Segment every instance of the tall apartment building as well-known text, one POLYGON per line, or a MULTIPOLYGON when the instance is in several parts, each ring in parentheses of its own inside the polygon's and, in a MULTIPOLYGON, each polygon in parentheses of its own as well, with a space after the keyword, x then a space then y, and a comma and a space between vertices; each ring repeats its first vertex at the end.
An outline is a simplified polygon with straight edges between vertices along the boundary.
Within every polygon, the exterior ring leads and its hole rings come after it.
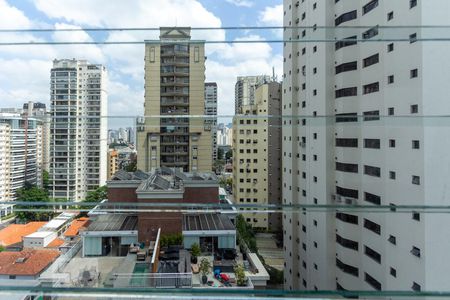
POLYGON ((271 81, 270 76, 266 75, 262 75, 258 76, 241 76, 237 77, 237 81, 235 85, 235 114, 243 113, 239 109, 243 107, 243 106, 252 105, 255 103, 255 91, 258 86, 264 83, 267 83, 271 81))
POLYGON ((107 174, 107 95, 106 88, 107 74, 104 66, 96 64, 91 64, 84 60, 74 60, 63 59, 61 60, 54 60, 51 72, 51 121, 50 170, 50 189, 51 197, 76 201, 82 201, 86 196, 88 191, 94 190, 98 187, 105 184, 107 174))
POLYGON ((205 64, 204 41, 191 40, 189 28, 180 27, 170 28, 162 27, 160 31, 160 40, 146 41, 145 54, 145 117, 138 119, 137 133, 138 141, 138 170, 151 171, 161 167, 177 168, 183 171, 211 171, 212 165, 212 154, 211 127, 204 123, 205 99, 205 64))
POLYGON ((16 199, 16 194, 17 190, 23 187, 26 182, 42 187, 43 155, 42 157, 43 141, 43 135, 42 124, 39 120, 18 114, 0 113, 0 149, 2 154, 0 160, 0 180, 2 184, 0 195, 1 201, 12 201, 16 199))
POLYGON ((450 250, 450 243, 442 229, 448 227, 450 221, 447 214, 407 213, 395 213, 395 205, 445 205, 449 191, 448 176, 450 132, 447 126, 436 126, 428 116, 448 115, 450 111, 450 104, 447 100, 450 79, 448 54, 450 45, 440 42, 420 42, 427 32, 415 27, 405 27, 401 30, 377 26, 411 25, 415 26, 445 24, 449 20, 450 2, 443 0, 419 1, 342 1, 284 0, 284 26, 296 26, 285 31, 284 40, 310 39, 310 42, 286 42, 284 49, 283 115, 300 117, 283 119, 283 204, 332 205, 392 205, 392 213, 353 212, 345 209, 325 212, 284 212, 283 217, 286 267, 284 272, 286 289, 359 290, 449 290, 450 284, 442 275, 450 268, 450 260, 442 259, 450 250), (385 37, 392 40, 384 42, 363 42, 385 37), (335 37, 337 42, 313 42, 321 39, 330 41, 335 37), (352 28, 338 30, 343 25, 352 28))
POLYGON ((205 82, 205 115, 208 116, 214 116, 210 118, 208 117, 205 121, 205 125, 211 125, 212 143, 212 159, 214 162, 217 158, 217 83, 213 82, 205 82))
POLYGON ((107 169, 107 180, 110 180, 112 177, 119 169, 118 151, 114 149, 108 149, 107 158, 108 162, 107 169))
MULTIPOLYGON (((238 108, 242 113, 233 117, 233 190, 236 203, 245 204, 259 204, 264 205, 281 203, 281 117, 281 83, 271 82, 260 85, 255 91, 255 98, 252 105, 244 105, 238 108)), ((275 231, 281 229, 281 213, 258 213, 243 213, 244 218, 255 228, 275 231)))
POLYGON ((44 103, 38 102, 29 101, 23 104, 23 110, 22 114, 26 114, 27 116, 35 118, 42 124, 42 147, 40 150, 42 153, 43 169, 49 172, 50 150, 50 121, 49 114, 44 103))

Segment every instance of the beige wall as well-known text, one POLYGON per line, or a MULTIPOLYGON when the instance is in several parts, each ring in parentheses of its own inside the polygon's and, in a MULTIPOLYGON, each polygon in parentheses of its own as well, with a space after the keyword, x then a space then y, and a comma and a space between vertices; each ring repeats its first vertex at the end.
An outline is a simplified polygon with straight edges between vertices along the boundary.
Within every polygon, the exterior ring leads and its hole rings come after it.
MULTIPOLYGON (((233 188, 235 201, 240 204, 281 204, 281 180, 280 176, 281 136, 279 132, 281 123, 279 118, 268 119, 268 115, 279 113, 281 103, 280 84, 276 83, 270 83, 259 86, 255 93, 255 106, 242 106, 243 115, 236 115, 233 120, 233 188)), ((280 214, 256 213, 243 213, 244 218, 254 227, 271 230, 280 230, 281 221, 280 214)))

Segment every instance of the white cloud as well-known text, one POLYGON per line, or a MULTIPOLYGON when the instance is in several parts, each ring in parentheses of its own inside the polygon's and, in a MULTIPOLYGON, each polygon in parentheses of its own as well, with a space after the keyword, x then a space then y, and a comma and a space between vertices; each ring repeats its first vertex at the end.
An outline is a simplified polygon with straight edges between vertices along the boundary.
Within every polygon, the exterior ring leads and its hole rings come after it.
MULTIPOLYGON (((144 45, 94 45, 11 47, 9 53, 7 47, 0 47, 0 83, 0 99, 10 106, 14 103, 20 105, 26 100, 39 100, 48 102, 49 82, 49 72, 53 58, 72 58, 87 59, 94 63, 103 63, 107 66, 109 74, 108 95, 109 93, 108 113, 113 116, 124 115, 134 116, 143 113, 144 85, 144 45)), ((220 19, 195 0, 174 0, 158 1, 158 10, 144 0, 129 1, 115 0, 100 0, 96 1, 84 0, 36 0, 35 7, 52 19, 46 22, 57 28, 108 27, 154 27, 165 26, 219 27, 223 24, 220 19)), ((260 40, 262 43, 240 44, 206 44, 206 81, 217 81, 219 90, 219 114, 234 114, 234 87, 237 76, 268 74, 272 74, 272 66, 275 66, 277 73, 282 73, 282 57, 273 55, 272 47, 257 35, 246 35, 237 40, 260 40)), ((148 39, 157 39, 160 31, 115 31, 101 34, 81 31, 79 32, 56 32, 50 36, 50 40, 57 41, 75 40, 80 41, 90 41, 99 39, 109 41, 138 41, 148 39)), ((22 27, 26 28, 42 26, 31 21, 19 10, 0 0, 0 28, 22 27)), ((224 30, 192 31, 192 39, 217 40, 225 40, 224 30)), ((43 37, 30 34, 22 34, 14 37, 26 41, 43 41, 43 37)), ((253 1, 232 1, 237 5, 245 5, 253 1)), ((271 20, 269 12, 261 21, 271 20)), ((110 120, 110 126, 114 124, 119 119, 110 120)))
POLYGON ((266 25, 273 26, 282 26, 283 24, 283 6, 281 3, 280 5, 272 6, 265 7, 264 10, 259 13, 259 21, 264 24, 266 25))
POLYGON ((231 4, 235 5, 239 7, 251 7, 255 4, 254 3, 253 1, 245 0, 227 0, 225 1, 231 4))

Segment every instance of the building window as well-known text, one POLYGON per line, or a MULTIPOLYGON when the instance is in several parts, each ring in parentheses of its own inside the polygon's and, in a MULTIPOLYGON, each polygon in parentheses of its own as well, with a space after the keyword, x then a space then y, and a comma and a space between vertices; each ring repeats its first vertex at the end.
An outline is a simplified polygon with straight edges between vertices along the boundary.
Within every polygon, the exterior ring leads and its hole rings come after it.
POLYGON ((392 10, 391 13, 390 11, 387 15, 387 21, 389 21, 393 19, 394 18, 394 14, 392 10))
POLYGON ((353 173, 358 173, 358 164, 344 163, 336 162, 336 170, 339 171, 353 173))
POLYGON ((350 37, 344 38, 344 39, 335 43, 335 49, 336 51, 342 48, 357 44, 357 36, 352 36, 350 37))
POLYGON ((337 234, 336 235, 336 242, 342 246, 346 248, 351 249, 357 251, 359 246, 358 242, 352 240, 346 239, 337 234))
POLYGON ((392 171, 389 171, 389 178, 395 180, 396 178, 396 172, 392 171))
POLYGON ((418 221, 420 221, 420 213, 416 212, 413 212, 412 215, 412 219, 418 221))
POLYGON ((413 246, 410 252, 411 252, 411 254, 419 258, 421 257, 421 253, 420 249, 414 246, 413 246))
POLYGON ((357 87, 348 87, 350 88, 345 88, 339 89, 335 91, 335 96, 336 100, 338 98, 344 97, 357 96, 357 87))
POLYGON ((357 18, 357 11, 355 10, 348 12, 341 15, 337 18, 335 20, 335 26, 337 26, 345 22, 353 20, 357 18))
POLYGON ((420 149, 420 144, 419 140, 413 140, 412 143, 412 149, 420 149))
POLYGON ((340 195, 340 196, 352 198, 357 199, 359 198, 358 190, 346 188, 341 188, 343 187, 336 186, 336 194, 340 195))
POLYGON ((415 282, 414 281, 412 286, 413 287, 411 287, 413 291, 420 292, 421 290, 421 286, 415 282))
POLYGON ((337 258, 336 259, 336 266, 343 272, 354 276, 357 277, 359 276, 359 270, 358 268, 344 263, 337 258))
POLYGON ((395 113, 394 107, 389 107, 388 110, 388 115, 394 115, 395 114, 394 111, 395 113))
POLYGON ((391 148, 395 148, 396 144, 396 141, 393 139, 389 139, 389 147, 391 148))
POLYGON ((362 38, 365 39, 369 39, 377 35, 378 35, 378 26, 376 26, 366 31, 362 34, 362 38))
POLYGON ((364 192, 364 200, 371 203, 376 205, 380 205, 381 203, 381 197, 377 195, 366 192, 364 192))
POLYGON ((379 90, 379 82, 374 82, 376 83, 367 84, 363 86, 363 94, 368 94, 376 92, 380 91, 379 90))
POLYGON ((364 6, 363 7, 363 15, 366 14, 378 6, 378 0, 373 0, 371 1, 364 6))
POLYGON ((370 275, 366 273, 364 273, 365 275, 365 281, 371 286, 375 289, 380 291, 382 288, 382 287, 381 283, 374 278, 370 275))
POLYGON ((412 184, 419 185, 420 185, 420 177, 415 175, 413 175, 412 178, 412 184))
POLYGON ((336 147, 345 147, 354 148, 358 148, 358 139, 356 138, 337 138, 335 139, 336 147))
POLYGON ((394 83, 394 75, 390 75, 389 77, 388 75, 388 84, 390 84, 394 83))
POLYGON ((364 139, 364 148, 379 149, 380 149, 380 139, 364 139))
POLYGON ((396 237, 392 235, 390 235, 388 239, 388 240, 391 244, 396 245, 396 237))
POLYGON ((419 105, 415 104, 410 106, 410 110, 411 114, 418 113, 418 106, 419 105))
POLYGON ((366 111, 368 112, 363 112, 364 118, 363 120, 366 121, 375 121, 380 120, 379 113, 379 111, 366 111))
POLYGON ((412 8, 417 6, 417 0, 410 0, 410 9, 412 9, 412 8))
POLYGON ((370 166, 366 165, 364 165, 364 174, 371 176, 378 177, 382 176, 381 175, 381 172, 379 167, 370 166))
POLYGON ((199 62, 200 59, 198 58, 200 57, 199 52, 199 47, 197 46, 195 47, 194 48, 194 62, 199 62))
POLYGON ((365 228, 379 235, 381 234, 381 226, 378 224, 367 219, 364 219, 364 228, 365 228))
POLYGON ((410 70, 410 78, 417 78, 418 76, 418 69, 412 69, 414 70, 410 70))
POLYGON ((379 55, 378 53, 376 54, 371 56, 364 59, 363 62, 363 66, 364 68, 375 64, 379 62, 379 55))
POLYGON ((357 61, 353 61, 353 62, 344 63, 339 65, 335 67, 335 74, 340 74, 338 73, 346 72, 350 71, 357 70, 357 61))
POLYGON ((409 37, 410 43, 415 43, 417 40, 417 33, 413 33, 415 34, 411 34, 409 37))
POLYGON ((336 114, 336 118, 335 122, 337 123, 350 122, 357 122, 358 120, 357 113, 342 113, 340 114, 336 114))
POLYGON ((336 219, 338 219, 342 221, 343 222, 352 224, 357 225, 358 225, 358 216, 354 215, 352 215, 340 212, 337 212, 336 215, 336 219))
POLYGON ((371 258, 378 263, 381 263, 381 255, 379 253, 372 249, 366 246, 364 246, 364 251, 365 255, 366 255, 371 258))
POLYGON ((395 44, 391 43, 387 45, 387 51, 390 52, 394 51, 394 45, 395 44))

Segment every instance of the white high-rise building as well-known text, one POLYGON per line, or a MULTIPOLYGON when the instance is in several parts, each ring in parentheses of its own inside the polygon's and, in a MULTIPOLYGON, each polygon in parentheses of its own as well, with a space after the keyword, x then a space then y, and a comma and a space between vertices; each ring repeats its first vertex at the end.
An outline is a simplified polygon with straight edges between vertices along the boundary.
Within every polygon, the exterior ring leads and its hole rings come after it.
POLYGON ((214 162, 217 158, 217 83, 213 82, 205 82, 205 115, 210 116, 214 116, 205 120, 205 124, 211 125, 212 143, 212 158, 214 162))
POLYGON ((430 43, 419 39, 438 37, 440 31, 428 31, 414 26, 447 24, 450 17, 450 2, 445 0, 421 0, 399 1, 377 0, 368 1, 350 0, 342 1, 284 0, 284 26, 295 26, 285 30, 283 92, 283 115, 300 117, 283 118, 283 204, 329 205, 391 205, 393 211, 373 213, 341 209, 318 212, 310 211, 285 212, 283 216, 286 267, 284 271, 286 289, 353 290, 450 290, 450 283, 445 275, 450 267, 450 260, 445 259, 450 250, 450 241, 447 236, 450 219, 448 214, 423 213, 419 212, 395 213, 395 205, 448 205, 450 165, 450 131, 445 120, 440 126, 437 116, 450 114, 450 107, 448 85, 450 81, 450 44, 436 41, 430 43), (412 25, 400 29, 381 27, 412 25), (302 39, 308 42, 288 42, 302 39), (386 38, 391 41, 373 41, 386 38))
POLYGON ((43 155, 43 130, 42 121, 18 114, 0 113, 0 149, 1 153, 0 166, 0 182, 2 186, 0 193, 0 201, 12 201, 16 199, 16 192, 25 185, 25 182, 42 187, 43 155))
POLYGON ((235 113, 238 114, 242 113, 240 110, 241 107, 250 105, 254 105, 255 101, 255 92, 257 87, 262 84, 266 83, 271 82, 271 77, 267 75, 262 75, 258 76, 241 76, 237 77, 237 80, 235 86, 235 113))
POLYGON ((105 184, 107 174, 107 94, 106 90, 107 74, 104 66, 96 64, 91 64, 84 60, 54 60, 51 72, 51 137, 50 186, 51 196, 55 198, 79 201, 84 199, 88 191, 94 190, 98 187, 105 184))

